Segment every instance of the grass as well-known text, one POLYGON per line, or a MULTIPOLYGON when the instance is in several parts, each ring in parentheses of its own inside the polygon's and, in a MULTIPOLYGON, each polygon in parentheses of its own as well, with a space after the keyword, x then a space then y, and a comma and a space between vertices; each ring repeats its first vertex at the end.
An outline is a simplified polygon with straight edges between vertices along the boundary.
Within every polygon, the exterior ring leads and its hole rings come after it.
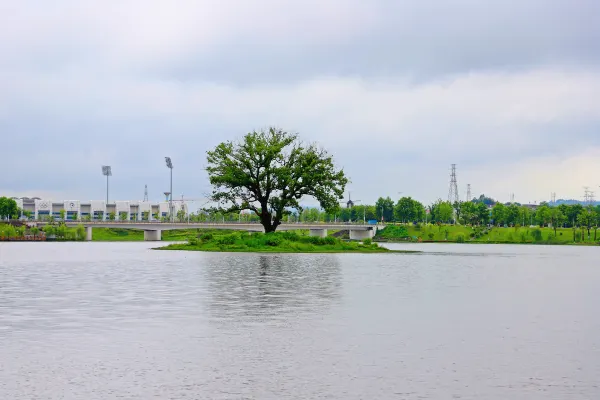
POLYGON ((430 225, 407 225, 403 226, 397 225, 391 225, 377 232, 375 241, 409 241, 442 242, 484 243, 543 244, 560 244, 565 245, 570 244, 591 245, 600 244, 600 233, 594 238, 594 229, 590 230, 590 239, 587 238, 587 228, 584 232, 582 241, 582 230, 578 228, 575 232, 575 238, 573 228, 557 228, 556 236, 553 228, 509 227, 479 227, 443 225, 430 225))
POLYGON ((273 253, 384 253, 396 252, 379 246, 369 240, 362 242, 347 242, 330 236, 325 238, 305 236, 292 232, 279 232, 266 234, 260 233, 244 233, 237 232, 226 234, 221 233, 217 234, 208 233, 189 239, 188 243, 182 244, 172 244, 158 249, 161 250, 177 250, 219 252, 250 252, 273 253))
MULTIPOLYGON (((132 229, 114 228, 93 228, 92 239, 94 241, 144 241, 144 231, 132 229)), ((184 229, 180 230, 166 230, 162 231, 162 241, 187 241, 190 236, 195 236, 201 233, 211 232, 213 233, 217 232, 226 233, 231 232, 225 230, 221 231, 204 229, 201 230, 197 229, 184 229)))

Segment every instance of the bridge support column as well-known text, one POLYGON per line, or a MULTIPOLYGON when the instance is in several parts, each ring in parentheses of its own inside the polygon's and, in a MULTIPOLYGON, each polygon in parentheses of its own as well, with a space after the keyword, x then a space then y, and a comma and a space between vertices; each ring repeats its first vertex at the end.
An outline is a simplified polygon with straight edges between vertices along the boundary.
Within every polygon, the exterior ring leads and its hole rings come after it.
POLYGON ((159 229, 156 230, 144 231, 144 240, 147 241, 161 241, 161 230, 159 229))
POLYGON ((85 240, 88 241, 92 241, 92 232, 93 228, 91 227, 86 227, 86 236, 85 240))
POLYGON ((310 229, 309 232, 309 236, 324 237, 328 236, 327 235, 327 229, 310 229))
POLYGON ((374 237, 374 231, 372 230, 350 230, 349 232, 350 240, 359 240, 370 239, 374 237))

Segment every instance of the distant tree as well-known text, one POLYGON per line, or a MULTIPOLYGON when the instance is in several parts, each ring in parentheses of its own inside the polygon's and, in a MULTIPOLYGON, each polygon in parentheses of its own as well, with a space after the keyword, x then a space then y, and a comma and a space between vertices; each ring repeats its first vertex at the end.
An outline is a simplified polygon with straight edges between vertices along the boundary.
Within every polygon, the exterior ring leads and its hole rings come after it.
POLYGON ((549 216, 550 222, 554 231, 554 235, 556 238, 557 234, 557 227, 563 223, 564 223, 565 219, 564 215, 561 211, 559 207, 551 207, 549 210, 549 216))
POLYGON ((126 221, 128 218, 127 212, 120 212, 119 215, 119 220, 122 221, 126 221))
POLYGON ((10 218, 14 219, 18 218, 19 213, 19 209, 17 204, 15 200, 11 198, 4 197, 0 197, 0 219, 10 218))
POLYGON ((452 219, 454 210, 450 202, 445 201, 445 202, 440 201, 435 207, 436 211, 436 216, 438 221, 443 223, 447 223, 451 221, 452 219))
POLYGON ((65 221, 66 213, 67 212, 63 209, 62 208, 59 212, 60 218, 61 221, 65 221))
POLYGON ((377 219, 381 221, 383 215, 383 222, 390 222, 394 220, 394 204, 393 200, 389 197, 384 198, 380 197, 375 204, 376 210, 377 219))
POLYGON ((395 206, 394 211, 395 220, 403 222, 413 222, 422 220, 424 216, 424 206, 418 201, 414 200, 410 197, 402 197, 395 206))
POLYGON ((31 234, 36 238, 39 233, 39 228, 38 228, 35 226, 33 226, 30 230, 31 234))
POLYGON ((77 221, 78 219, 78 214, 79 213, 75 212, 72 215, 72 219, 73 221, 77 221))
POLYGON ((108 216, 108 218, 110 221, 114 221, 116 217, 116 213, 114 212, 110 212, 108 216))
POLYGON ((578 222, 582 228, 587 228, 587 234, 589 240, 591 236, 590 229, 595 224, 597 217, 595 210, 591 207, 587 207, 582 210, 578 216, 578 222))
POLYGON ((493 206, 492 211, 492 215, 491 215, 494 225, 498 225, 496 226, 502 225, 506 223, 506 206, 505 206, 501 203, 497 203, 493 206))
POLYGON ((482 194, 478 197, 480 198, 474 198, 472 201, 476 203, 482 203, 488 206, 492 206, 496 204, 496 202, 494 199, 487 197, 483 194, 482 194))
POLYGON ((179 209, 181 210, 177 211, 176 217, 180 223, 185 221, 186 214, 184 209, 179 209))

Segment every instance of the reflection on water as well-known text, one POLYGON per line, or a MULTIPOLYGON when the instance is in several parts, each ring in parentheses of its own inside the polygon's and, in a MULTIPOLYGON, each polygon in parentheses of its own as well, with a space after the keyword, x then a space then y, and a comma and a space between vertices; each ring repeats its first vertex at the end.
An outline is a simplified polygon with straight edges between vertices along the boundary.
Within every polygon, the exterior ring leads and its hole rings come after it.
POLYGON ((210 300, 207 305, 212 314, 218 319, 250 319, 289 318, 290 314, 298 314, 304 312, 315 312, 317 308, 326 307, 334 300, 340 296, 341 277, 339 264, 335 255, 289 255, 231 254, 226 257, 219 254, 210 254, 205 259, 205 265, 202 269, 204 279, 208 286, 210 300))
POLYGON ((390 245, 434 252, 421 254, 331 255, 228 254, 152 251, 146 243, 0 243, 0 399, 89 400, 124 399, 423 399, 600 399, 600 312, 600 272, 597 247, 390 245))

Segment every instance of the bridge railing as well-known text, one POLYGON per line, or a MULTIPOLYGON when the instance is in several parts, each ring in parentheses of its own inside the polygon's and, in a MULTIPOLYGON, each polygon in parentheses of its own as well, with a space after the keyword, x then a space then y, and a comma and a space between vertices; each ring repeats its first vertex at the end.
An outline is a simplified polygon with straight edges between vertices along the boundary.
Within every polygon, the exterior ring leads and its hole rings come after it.
MULTIPOLYGON (((87 225, 102 224, 118 224, 127 225, 150 224, 165 224, 188 225, 194 224, 213 225, 261 225, 261 223, 257 221, 224 221, 226 222, 218 221, 177 221, 173 222, 167 221, 152 221, 144 220, 132 221, 134 220, 126 221, 109 220, 99 221, 91 221, 79 220, 75 221, 71 220, 63 221, 56 220, 55 223, 63 222, 73 224, 83 224, 87 225)), ((283 225, 287 226, 291 225, 308 226, 323 225, 372 226, 377 226, 374 224, 370 224, 362 222, 325 222, 320 221, 316 222, 282 222, 279 226, 283 225)), ((47 221, 31 221, 45 224, 50 223, 47 221)))

